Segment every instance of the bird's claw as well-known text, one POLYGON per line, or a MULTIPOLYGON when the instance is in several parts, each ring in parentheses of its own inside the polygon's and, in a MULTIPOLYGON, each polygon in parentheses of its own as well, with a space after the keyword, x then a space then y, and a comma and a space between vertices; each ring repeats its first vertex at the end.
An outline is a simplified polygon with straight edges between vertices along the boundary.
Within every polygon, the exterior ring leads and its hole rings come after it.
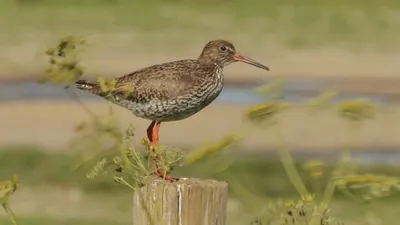
POLYGON ((171 181, 172 182, 177 181, 180 179, 176 177, 171 176, 173 175, 167 174, 166 174, 158 169, 154 170, 153 172, 156 176, 165 180, 171 181))

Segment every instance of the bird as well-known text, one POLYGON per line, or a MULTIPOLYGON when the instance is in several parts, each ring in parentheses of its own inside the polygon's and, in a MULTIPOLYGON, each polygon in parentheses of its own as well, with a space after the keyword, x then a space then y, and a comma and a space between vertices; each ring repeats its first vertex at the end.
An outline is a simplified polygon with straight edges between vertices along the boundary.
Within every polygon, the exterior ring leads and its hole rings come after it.
POLYGON ((167 62, 146 67, 133 72, 118 78, 113 79, 115 86, 113 90, 108 93, 105 93, 98 82, 92 82, 82 79, 75 82, 76 88, 82 91, 105 98, 110 95, 113 97, 111 101, 115 104, 131 111, 134 116, 152 121, 147 129, 147 137, 149 141, 152 160, 153 174, 161 178, 172 181, 179 179, 157 168, 157 161, 162 160, 161 156, 156 154, 154 149, 159 143, 159 133, 161 123, 182 120, 192 116, 202 110, 210 104, 219 96, 223 89, 224 85, 224 80, 223 69, 230 64, 236 62, 246 63, 264 70, 271 71, 268 67, 256 61, 237 52, 234 45, 230 42, 226 40, 219 39, 209 41, 205 46, 197 59, 187 59, 167 62), (124 93, 127 88, 133 90, 126 94, 124 93))

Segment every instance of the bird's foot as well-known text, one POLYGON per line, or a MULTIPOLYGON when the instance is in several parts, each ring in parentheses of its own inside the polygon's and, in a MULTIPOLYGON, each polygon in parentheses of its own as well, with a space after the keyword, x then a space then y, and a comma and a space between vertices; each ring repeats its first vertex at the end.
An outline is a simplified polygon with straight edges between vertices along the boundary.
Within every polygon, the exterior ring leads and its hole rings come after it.
POLYGON ((150 148, 153 150, 151 150, 153 154, 152 157, 153 170, 153 174, 160 178, 171 181, 175 181, 178 180, 178 179, 158 168, 160 167, 157 166, 160 161, 162 165, 164 162, 163 158, 161 154, 155 152, 153 147, 150 148))
POLYGON ((178 179, 180 178, 174 177, 170 174, 165 173, 159 169, 154 169, 153 173, 158 177, 172 182, 180 180, 178 179))

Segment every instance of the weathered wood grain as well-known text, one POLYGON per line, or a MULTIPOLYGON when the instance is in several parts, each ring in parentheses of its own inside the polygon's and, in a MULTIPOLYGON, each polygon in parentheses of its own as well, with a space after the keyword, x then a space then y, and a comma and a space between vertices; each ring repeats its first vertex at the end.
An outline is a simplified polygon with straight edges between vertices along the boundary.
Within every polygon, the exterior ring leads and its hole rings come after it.
POLYGON ((134 193, 133 202, 133 225, 220 225, 225 225, 228 194, 228 187, 227 183, 222 181, 181 178, 178 182, 172 182, 161 180, 156 180, 134 193), (146 207, 147 205, 148 213, 146 213, 146 207), (149 214, 153 220, 152 224, 149 214))

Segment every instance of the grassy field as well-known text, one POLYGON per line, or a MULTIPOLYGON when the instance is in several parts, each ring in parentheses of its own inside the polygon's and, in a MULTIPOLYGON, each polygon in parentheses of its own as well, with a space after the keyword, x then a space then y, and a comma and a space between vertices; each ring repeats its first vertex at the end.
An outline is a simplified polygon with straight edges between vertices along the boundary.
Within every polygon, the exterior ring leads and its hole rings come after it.
MULTIPOLYGON (((105 1, 86 0, 81 2, 71 0, 67 1, 46 1, 42 0, 20 1, 5 0, 1 2, 0 13, 0 44, 4 50, 0 53, 2 71, 0 77, 7 79, 39 75, 45 61, 41 55, 50 43, 67 34, 84 35, 89 41, 89 49, 85 54, 85 65, 91 69, 90 74, 102 73, 107 76, 116 76, 147 65, 180 58, 197 57, 205 43, 211 39, 222 38, 230 40, 237 45, 238 50, 264 62, 272 68, 271 76, 285 75, 292 76, 318 76, 395 77, 397 69, 390 59, 398 57, 399 19, 398 12, 400 5, 397 1, 318 1, 314 0, 298 1, 263 1, 259 0, 245 1, 169 1, 153 0, 119 1, 115 0, 105 1)), ((231 66, 228 79, 246 79, 263 77, 262 73, 244 66, 231 66)))
MULTIPOLYGON (((199 34, 203 33, 202 37, 217 34, 240 39, 241 35, 253 38, 253 44, 269 35, 276 36, 291 48, 320 46, 325 43, 330 44, 351 41, 357 44, 377 42, 387 46, 387 39, 395 40, 399 29, 396 25, 400 18, 396 16, 396 10, 400 9, 400 4, 395 0, 385 2, 373 0, 365 2, 360 0, 351 2, 341 1, 327 1, 323 2, 314 0, 299 1, 263 1, 259 0, 245 1, 210 1, 206 0, 190 1, 182 1, 178 0, 166 2, 161 0, 109 1, 94 0, 76 1, 72 0, 62 1, 47 1, 43 0, 15 1, 2 2, 2 15, 4 23, 3 29, 13 32, 35 30, 51 32, 63 31, 73 29, 89 33, 93 32, 118 33, 118 31, 127 31, 147 38, 152 35, 156 40, 160 38, 159 34, 163 34, 162 38, 166 38, 170 44, 164 47, 172 47, 176 44, 189 43, 199 34), (15 12, 18 16, 11 23, 5 22, 7 18, 13 17, 15 12), (175 36, 176 42, 170 43, 168 39, 170 35, 175 36), (180 34, 186 34, 189 38, 182 38, 180 34), (257 33, 245 33, 249 31, 257 33)), ((144 49, 158 47, 159 45, 150 45, 144 49)), ((18 38, 26 39, 26 35, 22 35, 18 38)), ((257 44, 252 47, 257 49, 257 44)))
MULTIPOLYGON (((127 189, 113 182, 110 178, 99 178, 99 180, 89 180, 84 177, 86 170, 73 170, 75 164, 80 162, 76 155, 67 155, 59 153, 51 154, 45 153, 39 149, 24 149, 2 148, 0 152, 0 178, 7 178, 13 174, 18 174, 20 178, 20 188, 12 198, 11 206, 17 215, 21 225, 41 224, 55 224, 59 225, 68 224, 86 225, 97 224, 129 224, 131 220, 130 206, 131 192, 127 189)), ((202 177, 226 180, 231 183, 230 198, 228 208, 228 224, 237 225, 249 224, 249 222, 259 211, 252 212, 242 208, 241 203, 243 199, 243 190, 239 190, 238 184, 254 197, 261 199, 265 198, 265 204, 269 202, 268 197, 294 198, 296 194, 288 180, 281 164, 277 158, 232 157, 236 162, 226 171, 216 173, 217 167, 225 162, 220 158, 181 169, 177 168, 175 174, 187 177, 202 177)), ((331 206, 335 217, 340 218, 350 225, 373 224, 396 224, 397 215, 394 209, 400 196, 396 195, 373 202, 369 204, 358 203, 345 197, 338 192, 331 206)), ((366 167, 360 166, 360 172, 381 173, 388 175, 396 175, 400 172, 400 167, 366 167)), ((0 212, 0 224, 8 224, 3 212, 0 212)), ((301 169, 301 161, 296 164, 301 169)), ((332 169, 327 165, 327 173, 332 169)), ((304 179, 305 174, 301 173, 304 179)))

